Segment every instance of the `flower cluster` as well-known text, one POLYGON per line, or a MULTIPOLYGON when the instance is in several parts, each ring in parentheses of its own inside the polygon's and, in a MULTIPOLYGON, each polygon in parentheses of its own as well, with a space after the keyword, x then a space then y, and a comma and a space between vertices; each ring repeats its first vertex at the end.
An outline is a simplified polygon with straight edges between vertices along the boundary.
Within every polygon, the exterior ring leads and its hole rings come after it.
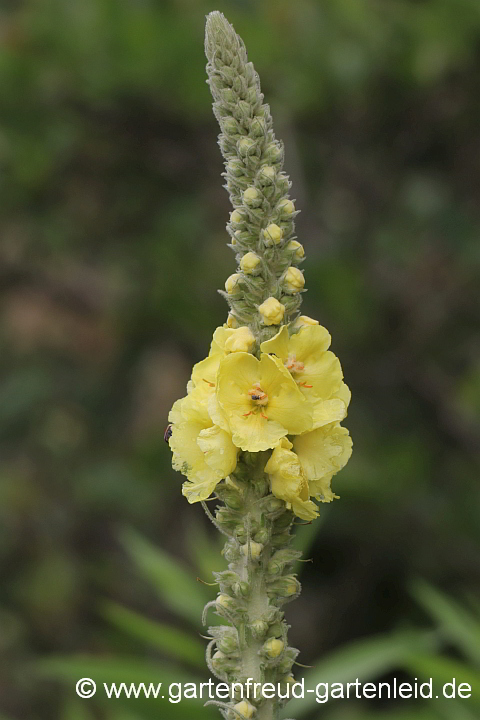
POLYGON ((207 499, 221 480, 235 475, 239 454, 271 451, 263 467, 273 494, 299 517, 309 521, 319 514, 312 497, 327 503, 334 498, 329 484, 332 476, 345 465, 351 453, 351 441, 347 430, 339 424, 346 415, 350 396, 338 359, 329 349, 331 339, 327 330, 311 319, 303 316, 293 325, 291 333, 285 324, 273 338, 260 344, 259 358, 250 352, 256 341, 249 327, 232 328, 220 327, 215 332, 208 357, 194 366, 187 395, 175 403, 168 418, 172 426, 169 442, 173 453, 173 466, 189 478, 182 489, 190 503, 207 499))

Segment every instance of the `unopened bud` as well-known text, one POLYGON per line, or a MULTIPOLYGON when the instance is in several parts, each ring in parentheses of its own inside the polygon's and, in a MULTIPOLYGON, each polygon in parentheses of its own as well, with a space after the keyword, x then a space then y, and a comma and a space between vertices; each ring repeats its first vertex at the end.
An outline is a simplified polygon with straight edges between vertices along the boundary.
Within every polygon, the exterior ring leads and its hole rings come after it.
MULTIPOLYGON (((255 708, 246 700, 242 700, 242 701, 234 705, 234 710, 242 716, 249 720, 254 716, 255 712, 255 708)), ((238 718, 238 714, 234 716, 238 718)))
POLYGON ((250 591, 250 585, 246 582, 243 581, 239 582, 233 583, 232 590, 237 597, 247 597, 250 591))
POLYGON ((232 635, 225 635, 217 641, 217 646, 218 650, 227 655, 230 655, 238 650, 238 644, 235 639, 232 635))
POLYGON ((265 166, 259 171, 258 178, 262 184, 270 184, 274 182, 276 176, 276 172, 274 167, 270 166, 265 166))
POLYGON ((288 243, 286 250, 292 252, 294 259, 299 260, 303 258, 305 254, 304 248, 302 244, 295 240, 293 240, 288 243))
POLYGON ((279 202, 277 207, 279 211, 287 215, 289 215, 293 214, 295 210, 295 206, 292 200, 288 199, 284 198, 286 199, 283 199, 279 202))
POLYGON ((216 605, 220 607, 227 610, 233 610, 235 606, 235 601, 229 596, 225 594, 219 594, 216 599, 216 605))
POLYGON ((293 327, 297 329, 297 328, 301 329, 301 328, 310 326, 317 325, 319 324, 318 320, 316 320, 305 315, 300 315, 296 320, 293 326, 293 327))
POLYGON ((254 539, 255 541, 264 545, 268 542, 270 535, 269 531, 265 528, 261 528, 256 534, 255 532, 254 539))
POLYGON ((246 157, 251 153, 255 146, 255 142, 250 138, 242 137, 237 144, 238 151, 241 156, 246 157))
POLYGON ((232 313, 229 313, 227 319, 226 323, 228 328, 234 329, 238 328, 239 324, 235 317, 232 313))
POLYGON ((225 342, 224 348, 227 353, 236 352, 249 352, 255 343, 255 338, 252 332, 247 326, 243 326, 234 330, 234 332, 229 336, 225 342))
POLYGON ((253 560, 259 558, 263 550, 263 544, 254 541, 249 542, 241 546, 241 551, 245 557, 251 556, 253 560))
POLYGON ((251 624, 250 628, 252 633, 254 637, 258 639, 262 637, 267 633, 268 629, 268 624, 264 621, 260 620, 256 620, 251 624))
POLYGON ((238 125, 236 120, 233 117, 229 116, 222 119, 221 126, 224 133, 232 135, 234 134, 238 134, 238 125))
POLYGON ((233 158, 228 161, 226 168, 234 177, 239 177, 244 174, 245 166, 241 160, 233 158))
POLYGON ((271 658, 275 658, 279 656, 283 651, 284 647, 284 643, 282 640, 275 638, 271 638, 265 642, 263 646, 263 650, 266 655, 271 658))
POLYGON ((244 201, 248 206, 253 207, 257 207, 261 204, 262 200, 262 196, 260 192, 257 188, 250 186, 243 192, 243 197, 244 201))
POLYGON ((240 267, 244 273, 251 274, 256 270, 261 261, 259 257, 256 253, 252 252, 247 252, 242 258, 240 262, 240 267))
POLYGON ((265 150, 265 154, 269 161, 275 163, 280 163, 283 159, 283 149, 278 142, 272 142, 267 145, 265 150))
POLYGON ((255 137, 262 137, 265 133, 265 122, 263 118, 256 116, 252 121, 250 130, 251 134, 255 137))
POLYGON ((271 223, 264 229, 263 234, 263 238, 265 245, 269 246, 272 245, 276 245, 282 240, 283 236, 283 231, 276 223, 271 223))
POLYGON ((230 218, 231 223, 235 224, 239 224, 243 222, 244 218, 241 212, 240 213, 238 209, 236 209, 231 213, 230 218))
POLYGON ((286 291, 292 294, 297 293, 302 290, 305 284, 305 280, 302 272, 296 267, 290 266, 287 271, 284 278, 284 287, 286 291))
POLYGON ((269 297, 257 308, 265 325, 277 325, 281 323, 283 319, 285 311, 285 307, 274 297, 269 297))
POLYGON ((238 291, 238 284, 242 277, 242 275, 238 273, 234 273, 228 277, 225 283, 225 289, 227 293, 232 294, 238 291))

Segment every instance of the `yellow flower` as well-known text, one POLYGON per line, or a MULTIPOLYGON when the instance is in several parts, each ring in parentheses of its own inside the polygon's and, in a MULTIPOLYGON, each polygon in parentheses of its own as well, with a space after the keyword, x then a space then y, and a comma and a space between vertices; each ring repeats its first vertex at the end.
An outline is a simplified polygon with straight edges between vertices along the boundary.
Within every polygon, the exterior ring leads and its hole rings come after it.
POLYGON ((212 423, 203 394, 194 388, 190 394, 175 403, 169 415, 169 420, 173 423, 169 444, 173 452, 173 468, 183 473, 189 480, 183 484, 182 491, 190 503, 207 499, 218 483, 232 472, 236 467, 238 450, 232 442, 230 434, 212 423))
POLYGON ((238 273, 234 273, 228 277, 225 283, 225 288, 227 293, 232 294, 238 291, 237 285, 242 276, 238 273))
POLYGON ((255 343, 255 338, 250 329, 246 325, 233 330, 232 334, 226 339, 224 346, 226 352, 249 352, 255 343))
POLYGON ((329 502, 336 497, 332 492, 330 486, 332 477, 345 466, 352 453, 352 442, 347 429, 334 422, 293 438, 293 448, 299 460, 308 481, 310 494, 323 502, 329 502))
POLYGON ((272 223, 267 226, 263 232, 263 236, 265 245, 277 245, 282 240, 283 236, 283 231, 276 223, 272 223))
POLYGON ((296 328, 301 328, 307 326, 318 325, 319 323, 318 321, 305 315, 302 315, 298 317, 293 325, 293 328, 298 329, 296 328))
POLYGON ((305 280, 302 272, 296 267, 290 266, 287 271, 284 278, 284 287, 287 292, 294 294, 301 291, 305 284, 305 280))
POLYGON ((230 354, 221 360, 217 375, 216 397, 208 404, 211 416, 217 424, 231 432, 233 443, 244 451, 257 452, 274 447, 280 439, 288 434, 297 434, 308 431, 312 426, 312 409, 288 371, 283 366, 279 366, 267 355, 262 355, 260 360, 247 353, 238 352, 230 354))
POLYGON ((291 252, 292 252, 295 259, 298 260, 302 259, 304 257, 305 253, 303 245, 299 242, 295 240, 291 240, 288 244, 286 249, 291 252))
POLYGON ((317 324, 304 326, 299 332, 289 337, 287 326, 283 326, 273 338, 261 344, 261 352, 274 354, 273 359, 287 368, 308 400, 312 403, 314 410, 313 419, 315 427, 342 420, 346 415, 349 389, 342 382, 343 375, 339 359, 328 349, 331 341, 330 335, 324 327, 317 324))
POLYGON ((293 444, 284 437, 278 446, 274 448, 272 454, 265 467, 265 472, 269 475, 272 493, 277 497, 285 501, 287 505, 297 516, 309 521, 315 519, 318 515, 318 509, 314 502, 309 499, 309 485, 298 457, 291 449, 293 444))
POLYGON ((240 263, 240 267, 245 273, 250 274, 254 272, 257 268, 261 261, 259 257, 256 253, 252 252, 247 252, 241 259, 240 263))
POLYGON ((284 318, 285 308, 275 297, 269 297, 257 308, 262 316, 263 322, 266 325, 280 324, 284 318))

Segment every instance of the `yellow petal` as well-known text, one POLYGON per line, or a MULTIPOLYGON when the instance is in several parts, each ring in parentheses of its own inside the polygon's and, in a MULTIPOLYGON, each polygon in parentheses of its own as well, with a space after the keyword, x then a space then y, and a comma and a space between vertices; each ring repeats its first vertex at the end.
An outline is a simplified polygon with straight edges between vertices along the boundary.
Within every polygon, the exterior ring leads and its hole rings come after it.
POLYGON ((262 353, 269 354, 274 354, 278 357, 284 360, 288 357, 289 337, 288 329, 285 324, 276 335, 269 340, 263 342, 260 347, 262 353))
POLYGON ((214 479, 203 481, 196 481, 198 480, 183 482, 182 489, 182 493, 187 499, 189 503, 199 502, 207 499, 212 493, 218 483, 218 480, 214 479))
POLYGON ((336 423, 331 424, 314 430, 298 436, 293 439, 293 446, 309 482, 313 482, 334 474, 340 470, 347 462, 352 452, 352 442, 347 429, 342 427, 336 423))
POLYGON ((241 415, 231 415, 229 418, 229 423, 232 434, 232 439, 235 445, 243 450, 251 452, 257 452, 266 450, 275 446, 281 438, 287 434, 288 430, 278 423, 265 418, 258 412, 245 417, 241 415))
POLYGON ((269 475, 272 493, 277 497, 285 501, 297 516, 307 520, 313 520, 318 514, 318 508, 309 498, 309 491, 308 484, 298 458, 295 453, 285 447, 283 440, 273 451, 265 467, 265 471, 269 475))
POLYGON ((222 479, 233 472, 237 464, 237 460, 238 450, 233 443, 230 434, 226 432, 219 427, 214 425, 201 431, 198 436, 197 443, 203 453, 205 462, 222 479))
POLYGON ((344 401, 338 398, 334 398, 327 400, 317 399, 313 401, 313 423, 312 430, 334 422, 339 422, 344 419, 347 413, 347 408, 344 401))
POLYGON ((268 395, 269 399, 266 411, 268 418, 279 423, 286 428, 289 434, 298 434, 309 430, 312 426, 313 408, 299 389, 292 377, 279 358, 263 354, 261 358, 262 373, 261 382, 262 387, 268 395))

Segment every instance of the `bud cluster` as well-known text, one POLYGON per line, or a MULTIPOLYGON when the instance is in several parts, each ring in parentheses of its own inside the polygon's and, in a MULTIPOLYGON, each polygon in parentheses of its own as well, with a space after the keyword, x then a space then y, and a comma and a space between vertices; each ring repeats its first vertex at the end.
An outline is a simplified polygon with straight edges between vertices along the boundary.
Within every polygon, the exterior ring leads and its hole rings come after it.
POLYGON ((304 282, 303 274, 296 266, 304 259, 303 247, 294 237, 296 210, 293 201, 289 198, 290 180, 283 170, 284 154, 283 144, 275 138, 269 106, 263 100, 258 74, 248 60, 244 44, 232 27, 220 13, 213 13, 207 18, 206 45, 208 82, 214 99, 213 109, 221 128, 219 143, 225 162, 224 176, 233 208, 227 228, 239 267, 237 272, 228 278, 223 293, 231 307, 231 316, 242 326, 249 325, 257 338, 268 339, 277 331, 273 326, 289 322, 299 309, 304 282), (264 315, 262 305, 270 300, 277 303, 275 314, 264 315))
POLYGON ((223 682, 236 683, 232 691, 231 702, 224 710, 225 717, 240 717, 231 709, 248 700, 249 717, 260 718, 265 703, 274 703, 276 710, 284 705, 288 696, 288 686, 292 681, 292 667, 299 651, 287 645, 287 627, 281 607, 300 593, 300 584, 292 570, 301 553, 290 548, 293 515, 278 498, 271 494, 268 481, 264 474, 261 454, 245 453, 232 476, 218 484, 215 491, 219 502, 213 519, 220 530, 228 537, 223 552, 229 568, 214 574, 219 590, 216 600, 210 604, 218 615, 230 624, 209 627, 211 642, 206 656, 210 671, 223 682), (246 683, 249 678, 262 683, 273 683, 281 689, 277 698, 267 701, 260 696, 252 697, 246 683), (239 686, 243 685, 243 697, 239 686))

